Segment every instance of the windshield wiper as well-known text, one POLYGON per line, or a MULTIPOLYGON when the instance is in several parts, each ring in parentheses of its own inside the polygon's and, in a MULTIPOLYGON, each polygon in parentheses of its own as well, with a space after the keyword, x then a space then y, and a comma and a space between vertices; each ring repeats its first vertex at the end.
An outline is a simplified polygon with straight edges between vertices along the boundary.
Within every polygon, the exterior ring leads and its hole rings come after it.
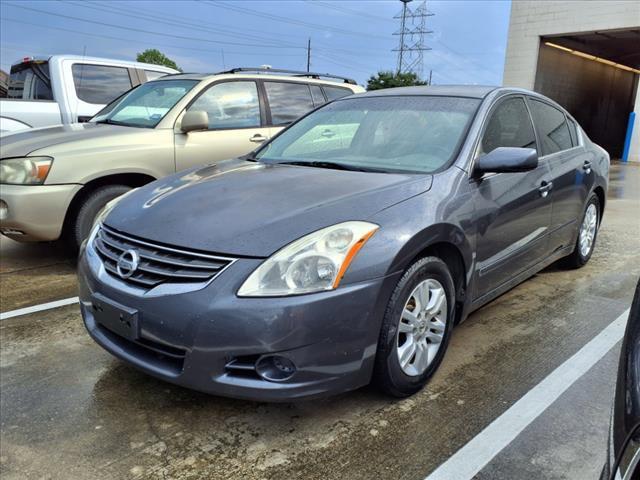
POLYGON ((123 126, 131 126, 130 124, 123 122, 115 121, 108 118, 105 119, 96 121, 93 123, 100 124, 118 125, 123 126))
POLYGON ((283 162, 276 162, 277 164, 286 165, 307 166, 319 168, 324 168, 331 169, 352 171, 369 172, 385 172, 384 170, 365 167, 360 167, 336 162, 326 161, 287 161, 283 162))

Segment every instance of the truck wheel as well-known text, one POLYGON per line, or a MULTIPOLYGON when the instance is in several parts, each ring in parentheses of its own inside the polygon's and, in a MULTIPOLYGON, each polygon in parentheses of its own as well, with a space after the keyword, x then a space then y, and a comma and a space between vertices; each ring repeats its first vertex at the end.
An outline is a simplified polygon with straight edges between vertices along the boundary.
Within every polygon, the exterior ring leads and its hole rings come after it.
POLYGON ((108 202, 129 191, 131 187, 124 185, 108 185, 99 188, 90 193, 84 200, 69 231, 69 242, 71 247, 78 249, 83 241, 89 234, 94 221, 97 215, 108 202))

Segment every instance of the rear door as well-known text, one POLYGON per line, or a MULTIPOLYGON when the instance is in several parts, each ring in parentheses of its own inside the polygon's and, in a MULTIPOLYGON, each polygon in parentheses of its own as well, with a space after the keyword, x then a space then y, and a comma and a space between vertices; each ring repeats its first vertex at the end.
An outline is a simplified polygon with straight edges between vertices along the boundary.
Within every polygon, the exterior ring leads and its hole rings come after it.
MULTIPOLYGON (((528 172, 487 174, 472 180, 473 201, 476 209, 477 232, 476 239, 476 262, 477 288, 474 298, 480 298, 544 259, 548 252, 548 232, 551 219, 551 197, 545 188, 552 175, 547 161, 542 160, 536 169, 528 172)), ((479 147, 477 157, 490 152, 499 147, 538 148, 530 116, 523 95, 503 97, 489 113, 479 147)))
POLYGON ((179 129, 179 119, 174 133, 176 170, 182 170, 190 167, 237 157, 249 153, 270 137, 269 129, 265 121, 264 106, 260 100, 257 81, 249 80, 234 80, 217 82, 203 90, 185 111, 206 111, 209 119, 209 129, 205 131, 194 131, 184 134, 179 129))
POLYGON ((551 193, 553 204, 550 231, 550 250, 554 251, 574 245, 587 197, 594 183, 594 175, 591 168, 592 156, 582 145, 575 122, 566 116, 562 110, 540 99, 528 97, 528 101, 541 146, 542 159, 550 165, 553 185, 551 193))
MULTIPOLYGON (((271 136, 275 135, 286 126, 312 110, 315 106, 313 93, 310 85, 305 83, 270 80, 263 83, 267 107, 267 113, 271 136)), ((317 91, 315 93, 318 102, 323 101, 317 96, 322 94, 317 91)))

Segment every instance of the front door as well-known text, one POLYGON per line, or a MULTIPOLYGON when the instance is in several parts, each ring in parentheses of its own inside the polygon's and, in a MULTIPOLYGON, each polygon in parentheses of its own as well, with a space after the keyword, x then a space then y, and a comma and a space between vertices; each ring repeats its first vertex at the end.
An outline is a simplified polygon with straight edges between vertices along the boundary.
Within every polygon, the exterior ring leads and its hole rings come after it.
POLYGON ((270 131, 263 120, 256 82, 247 80, 227 81, 214 84, 200 94, 192 104, 188 107, 186 111, 205 111, 209 119, 209 130, 182 133, 179 128, 180 121, 176 123, 175 140, 175 162, 177 171, 192 167, 237 157, 246 154, 260 146, 263 142, 269 139, 270 131))
POLYGON ((541 145, 542 152, 551 169, 553 188, 552 192, 553 208, 550 230, 550 250, 554 251, 573 246, 575 242, 588 195, 594 183, 594 176, 591 163, 594 159, 592 154, 581 145, 576 126, 573 120, 565 118, 564 112, 545 102, 529 97, 528 101, 541 145))
MULTIPOLYGON (((476 211, 476 291, 473 298, 480 298, 539 262, 548 254, 548 234, 551 217, 551 196, 547 186, 552 176, 548 163, 543 159, 535 170, 527 172, 487 174, 474 180, 471 186, 473 193, 472 197, 476 211)), ((478 157, 499 147, 513 147, 536 148, 536 137, 523 96, 510 96, 498 102, 490 114, 479 149, 478 157)))

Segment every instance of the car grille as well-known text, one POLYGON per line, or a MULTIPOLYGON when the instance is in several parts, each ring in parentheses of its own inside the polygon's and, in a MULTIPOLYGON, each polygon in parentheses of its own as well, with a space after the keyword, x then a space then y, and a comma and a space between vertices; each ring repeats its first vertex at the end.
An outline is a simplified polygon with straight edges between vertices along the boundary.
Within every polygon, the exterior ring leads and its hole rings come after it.
POLYGON ((128 236, 102 225, 99 230, 94 240, 94 247, 102 261, 106 271, 123 282, 144 288, 149 289, 163 283, 196 283, 205 282, 213 278, 234 261, 233 259, 186 251, 151 243, 128 236), (121 255, 127 250, 135 250, 140 259, 139 264, 131 276, 124 278, 118 273, 117 263, 121 255))

